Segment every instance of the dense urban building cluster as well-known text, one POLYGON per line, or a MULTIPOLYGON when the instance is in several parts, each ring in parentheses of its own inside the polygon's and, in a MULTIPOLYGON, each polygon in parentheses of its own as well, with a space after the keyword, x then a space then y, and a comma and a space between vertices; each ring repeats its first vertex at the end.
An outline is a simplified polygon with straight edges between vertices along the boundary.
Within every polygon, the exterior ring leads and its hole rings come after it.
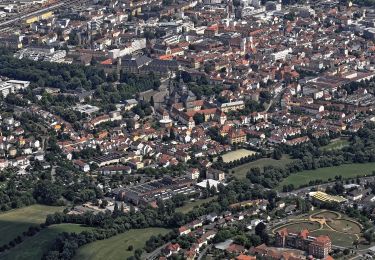
MULTIPOLYGON (((83 224, 97 228, 96 234, 62 235, 43 255, 43 259, 71 259, 78 247, 133 229, 159 227, 174 229, 171 234, 151 238, 145 243, 146 252, 134 250, 134 259, 331 259, 338 257, 372 257, 367 251, 358 250, 358 245, 367 243, 368 252, 375 251, 371 244, 375 239, 375 231, 371 225, 375 218, 375 188, 373 172, 357 172, 347 176, 316 177, 309 182, 284 182, 303 171, 375 163, 375 111, 375 5, 373 1, 342 1, 184 0, 73 0, 67 1, 51 0, 31 1, 21 0, 0 2, 0 211, 6 211, 37 203, 66 206, 65 212, 49 216, 42 227, 63 223, 83 224), (341 246, 333 233, 349 235, 350 245, 341 246), (321 233, 329 226, 331 233, 321 233), (67 245, 76 240, 77 247, 67 245), (190 205, 197 205, 189 210, 183 208, 190 205)), ((0 258, 10 250, 25 238, 19 237, 12 244, 0 245, 0 258)))

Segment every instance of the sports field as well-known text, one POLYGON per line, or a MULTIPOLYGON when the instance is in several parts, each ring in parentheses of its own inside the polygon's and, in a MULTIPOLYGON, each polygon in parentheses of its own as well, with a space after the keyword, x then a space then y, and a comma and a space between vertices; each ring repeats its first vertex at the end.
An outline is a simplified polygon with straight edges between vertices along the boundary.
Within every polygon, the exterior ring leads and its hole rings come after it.
POLYGON ((89 230, 89 227, 85 227, 75 224, 61 224, 57 225, 54 225, 42 230, 41 232, 32 237, 27 238, 20 244, 3 255, 0 255, 0 259, 9 260, 22 260, 37 259, 41 259, 43 255, 48 249, 51 245, 59 233, 66 232, 72 232, 79 233, 85 230, 89 230))
POLYGON ((230 169, 230 173, 235 172, 232 174, 238 178, 246 178, 246 175, 249 170, 254 167, 259 167, 262 171, 264 166, 268 166, 283 167, 287 164, 293 161, 288 155, 283 155, 281 159, 280 160, 276 160, 271 158, 264 158, 251 162, 241 165, 232 169, 230 169))
POLYGON ((225 163, 237 160, 250 155, 256 154, 256 152, 250 150, 244 149, 237 149, 239 150, 231 151, 223 155, 222 156, 223 160, 225 163))
POLYGON ((33 225, 36 226, 40 224, 45 222, 46 216, 49 214, 55 213, 57 211, 62 211, 65 207, 57 207, 41 205, 36 204, 31 206, 26 207, 5 212, 0 214, 0 246, 7 243, 23 233, 23 232, 28 230, 29 227, 33 225))
POLYGON ((307 185, 311 181, 321 179, 319 180, 327 181, 330 179, 334 179, 335 176, 341 176, 345 179, 351 178, 355 178, 357 176, 362 176, 371 175, 375 168, 375 163, 365 163, 363 164, 346 164, 338 166, 322 168, 314 170, 308 170, 293 174, 292 174, 286 178, 280 183, 279 188, 281 188, 285 185, 292 184, 296 187, 303 185, 307 185))
POLYGON ((122 260, 134 255, 134 250, 139 249, 143 249, 145 243, 152 235, 165 234, 171 230, 160 228, 148 228, 146 229, 131 230, 124 233, 105 240, 98 241, 91 243, 79 248, 73 260, 100 260, 105 259, 118 260, 122 260), (130 244, 134 247, 132 251, 127 250, 130 244))

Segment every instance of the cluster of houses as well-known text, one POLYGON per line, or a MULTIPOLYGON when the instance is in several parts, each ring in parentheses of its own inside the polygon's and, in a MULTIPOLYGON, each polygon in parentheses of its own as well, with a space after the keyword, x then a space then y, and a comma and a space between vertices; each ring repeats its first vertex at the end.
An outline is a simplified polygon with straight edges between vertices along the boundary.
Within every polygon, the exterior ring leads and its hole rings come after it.
POLYGON ((30 161, 39 161, 43 167, 48 168, 51 166, 43 163, 45 154, 42 144, 42 140, 41 136, 30 135, 27 129, 20 121, 16 120, 13 116, 4 114, 5 115, 0 115, 0 128, 1 126, 0 135, 0 170, 3 170, 7 168, 14 168, 18 169, 18 174, 24 174, 26 169, 31 165, 30 161))
MULTIPOLYGON (((216 156, 231 150, 233 144, 241 144, 268 149, 281 144, 293 146, 308 142, 313 138, 358 131, 366 121, 373 121, 371 114, 375 100, 372 94, 363 86, 350 91, 347 86, 371 81, 374 77, 375 45, 367 39, 374 18, 371 9, 350 5, 317 3, 311 6, 284 6, 279 3, 240 0, 237 7, 230 1, 181 1, 166 6, 155 0, 126 2, 110 1, 109 5, 87 3, 84 9, 76 7, 75 19, 52 12, 40 19, 30 19, 17 35, 20 49, 15 56, 20 59, 46 60, 50 62, 68 62, 94 65, 104 69, 106 73, 126 72, 145 75, 151 71, 160 77, 169 81, 164 100, 158 101, 153 112, 154 119, 143 120, 132 111, 139 101, 135 99, 124 100, 116 106, 117 110, 104 113, 99 108, 86 101, 93 97, 93 91, 78 89, 65 93, 51 87, 45 90, 52 94, 68 94, 79 98, 79 102, 71 109, 86 115, 79 131, 60 117, 33 105, 30 111, 43 118, 51 129, 70 138, 58 141, 58 145, 68 159, 72 159, 72 154, 87 148, 98 149, 104 156, 85 160, 74 160, 75 166, 85 172, 89 172, 93 163, 98 164, 101 174, 131 173, 145 167, 166 167, 185 163, 193 158, 198 158, 203 167, 209 168, 208 156, 216 156), (201 95, 190 84, 200 85, 202 81, 215 92, 201 95), (54 50, 66 44, 70 46, 63 54, 54 50), (212 128, 224 142, 212 137, 212 128), (119 126, 109 128, 102 125, 114 122, 119 126), (265 109, 252 109, 253 104, 261 104, 265 109), (180 81, 170 82, 174 76, 179 76, 180 81), (167 23, 163 16, 171 17, 167 23), (308 136, 305 130, 312 130, 308 136), (173 140, 165 141, 171 135, 173 140), (285 19, 291 15, 294 19, 285 19)), ((15 35, 9 33, 0 37, 0 43, 5 46, 15 41, 15 35)))
MULTIPOLYGON (((234 224, 239 221, 244 221, 245 217, 249 217, 252 216, 253 218, 247 225, 248 230, 254 229, 262 220, 253 217, 259 215, 259 213, 264 212, 264 208, 266 201, 254 200, 256 201, 247 201, 247 205, 253 205, 252 209, 245 210, 241 210, 235 214, 233 214, 229 211, 219 214, 213 213, 203 216, 198 219, 186 224, 178 229, 178 234, 181 236, 187 236, 194 239, 195 243, 192 243, 191 247, 186 249, 181 249, 179 245, 177 244, 168 243, 162 251, 163 256, 160 257, 161 260, 164 257, 169 257, 173 254, 182 254, 185 259, 195 259, 203 249, 215 236, 219 228, 226 227, 234 224)), ((218 249, 239 255, 249 252, 243 246, 235 243, 229 239, 224 243, 220 243, 214 246, 218 249)), ((231 208, 241 208, 241 206, 233 204, 231 208)), ((265 221, 270 221, 269 216, 265 216, 265 221)))

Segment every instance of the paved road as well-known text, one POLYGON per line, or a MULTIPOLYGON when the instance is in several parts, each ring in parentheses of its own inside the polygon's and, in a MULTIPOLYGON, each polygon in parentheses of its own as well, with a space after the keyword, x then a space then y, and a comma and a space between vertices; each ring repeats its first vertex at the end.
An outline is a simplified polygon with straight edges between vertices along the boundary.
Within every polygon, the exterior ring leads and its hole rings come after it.
MULTIPOLYGON (((334 181, 332 182, 325 183, 323 184, 310 186, 292 191, 290 192, 281 192, 277 194, 281 197, 287 197, 293 195, 298 196, 302 194, 304 195, 314 188, 319 189, 324 189, 335 184, 336 182, 334 181)), ((361 182, 370 181, 375 181, 375 176, 369 176, 365 177, 360 177, 361 182)))
POLYGON ((145 259, 149 260, 153 260, 157 258, 157 257, 161 255, 161 250, 169 244, 169 242, 165 244, 156 249, 152 252, 148 254, 145 255, 145 259))
POLYGON ((201 251, 198 257, 197 260, 201 260, 205 255, 208 249, 212 247, 212 244, 208 245, 204 250, 203 248, 202 253, 201 251))

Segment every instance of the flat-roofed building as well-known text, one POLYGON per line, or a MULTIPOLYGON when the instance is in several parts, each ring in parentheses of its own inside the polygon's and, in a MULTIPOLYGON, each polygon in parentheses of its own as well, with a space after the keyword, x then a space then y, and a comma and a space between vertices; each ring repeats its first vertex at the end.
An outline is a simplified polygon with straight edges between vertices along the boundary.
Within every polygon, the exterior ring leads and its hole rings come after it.
POLYGON ((27 88, 30 84, 30 83, 31 82, 27 81, 11 80, 7 80, 9 81, 0 82, 0 93, 5 97, 9 94, 14 93, 20 90, 27 88))
POLYGON ((309 193, 310 197, 319 202, 330 202, 343 203, 347 201, 348 200, 341 196, 338 196, 330 195, 324 192, 318 191, 316 192, 311 192, 309 193))

